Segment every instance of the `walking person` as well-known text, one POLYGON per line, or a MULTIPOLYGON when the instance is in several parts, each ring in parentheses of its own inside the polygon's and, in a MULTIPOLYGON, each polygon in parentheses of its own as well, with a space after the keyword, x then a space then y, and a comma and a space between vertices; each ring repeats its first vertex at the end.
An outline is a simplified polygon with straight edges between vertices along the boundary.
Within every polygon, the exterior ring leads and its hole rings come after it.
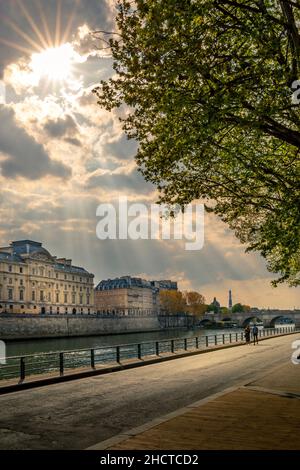
POLYGON ((250 344, 250 333, 251 331, 249 326, 248 324, 244 330, 245 340, 246 340, 246 344, 250 344))
POLYGON ((252 330, 253 338, 253 342, 254 346, 256 344, 258 344, 258 328, 256 324, 255 323, 252 330))

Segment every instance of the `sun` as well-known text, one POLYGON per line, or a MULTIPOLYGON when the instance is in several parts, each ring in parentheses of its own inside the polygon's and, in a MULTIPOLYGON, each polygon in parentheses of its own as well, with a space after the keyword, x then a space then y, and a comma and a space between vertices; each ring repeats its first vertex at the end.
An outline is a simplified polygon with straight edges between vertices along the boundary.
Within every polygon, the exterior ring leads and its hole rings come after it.
POLYGON ((36 78, 40 79, 44 77, 52 81, 66 81, 72 76, 72 66, 76 60, 73 48, 70 44, 64 44, 58 47, 49 48, 39 53, 32 54, 31 58, 30 67, 35 77, 36 78))

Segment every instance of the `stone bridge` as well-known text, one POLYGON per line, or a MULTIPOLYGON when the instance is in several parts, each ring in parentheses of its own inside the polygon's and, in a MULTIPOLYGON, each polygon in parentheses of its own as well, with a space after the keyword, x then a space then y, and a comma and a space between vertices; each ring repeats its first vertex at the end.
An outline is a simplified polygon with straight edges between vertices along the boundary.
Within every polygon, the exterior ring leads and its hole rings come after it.
POLYGON ((274 327, 275 324, 286 324, 290 321, 295 323, 296 327, 300 327, 300 310, 277 310, 269 309, 265 310, 255 309, 248 312, 229 313, 225 315, 223 314, 206 313, 203 318, 201 322, 202 324, 211 321, 222 321, 226 320, 231 321, 237 323, 241 327, 245 327, 248 323, 258 321, 262 321, 265 327, 274 327))

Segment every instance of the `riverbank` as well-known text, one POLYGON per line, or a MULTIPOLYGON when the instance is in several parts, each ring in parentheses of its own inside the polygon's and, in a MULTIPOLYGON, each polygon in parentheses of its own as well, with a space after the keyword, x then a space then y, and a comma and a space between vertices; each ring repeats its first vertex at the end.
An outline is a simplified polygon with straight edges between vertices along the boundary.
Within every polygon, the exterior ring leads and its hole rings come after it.
POLYGON ((157 316, 129 317, 119 317, 75 316, 61 316, 7 315, 3 315, 0 319, 0 339, 5 340, 19 340, 41 338, 60 338, 86 336, 105 335, 117 334, 144 331, 157 331, 161 329, 157 316))

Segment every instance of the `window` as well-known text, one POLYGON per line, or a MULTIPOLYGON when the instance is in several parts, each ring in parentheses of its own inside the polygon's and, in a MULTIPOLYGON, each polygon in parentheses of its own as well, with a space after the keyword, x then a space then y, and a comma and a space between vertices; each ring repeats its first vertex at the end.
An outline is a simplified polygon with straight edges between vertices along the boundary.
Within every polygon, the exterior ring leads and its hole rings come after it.
POLYGON ((58 273, 56 273, 56 279, 58 279, 58 273))
POLYGON ((32 301, 35 301, 35 291, 32 291, 32 301))
POLYGON ((75 299, 75 295, 73 292, 72 297, 72 303, 75 304, 76 300, 75 299))
POLYGON ((59 287, 59 284, 56 284, 56 288, 58 291, 59 287))
POLYGON ((68 294, 66 293, 64 293, 64 303, 67 303, 68 301, 68 294))
POLYGON ((87 304, 91 303, 90 302, 90 297, 91 296, 87 295, 87 304))
POLYGON ((12 284, 13 283, 12 278, 9 278, 9 284, 12 284))
POLYGON ((67 275, 65 273, 64 278, 66 281, 67 279, 67 275))
POLYGON ((20 301, 23 301, 24 299, 24 291, 22 290, 20 290, 20 301))
POLYGON ((39 272, 40 270, 40 276, 44 276, 44 268, 42 267, 41 266, 39 272))
POLYGON ((10 264, 8 268, 9 272, 12 272, 12 266, 10 264))
POLYGON ((82 277, 80 277, 80 282, 82 282, 82 277))
POLYGON ((59 303, 59 293, 56 293, 56 303, 59 303))
POLYGON ((80 304, 83 304, 83 297, 81 293, 80 296, 80 304))
POLYGON ((32 268, 32 275, 35 275, 35 268, 32 268))
POLYGON ((13 300, 13 289, 8 289, 8 300, 13 300))
POLYGON ((40 291, 40 301, 43 302, 44 300, 44 291, 40 291))
POLYGON ((20 285, 23 286, 23 279, 20 279, 20 285))
POLYGON ((74 281, 74 276, 72 276, 72 280, 74 281))
POLYGON ((23 273, 23 267, 20 267, 20 273, 23 273))
POLYGON ((48 301, 51 302, 51 292, 49 292, 48 295, 48 301))

